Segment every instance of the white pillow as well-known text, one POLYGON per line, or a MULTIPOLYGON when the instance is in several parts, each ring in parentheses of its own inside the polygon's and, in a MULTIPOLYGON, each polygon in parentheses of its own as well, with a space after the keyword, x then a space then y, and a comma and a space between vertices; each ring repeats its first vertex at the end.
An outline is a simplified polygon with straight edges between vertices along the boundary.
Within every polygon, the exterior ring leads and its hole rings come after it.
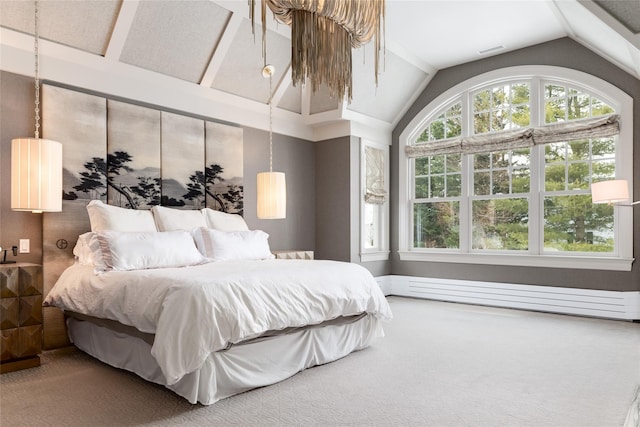
POLYGON ((99 200, 92 200, 87 206, 91 227, 91 231, 96 232, 109 231, 134 232, 144 232, 157 231, 152 213, 148 210, 137 210, 118 207, 105 204, 99 200))
POLYGON ((198 248, 202 254, 208 258, 216 261, 235 260, 257 260, 270 259, 274 257, 269 248, 268 239, 269 235, 263 231, 259 230, 245 231, 230 231, 228 232, 204 228, 199 228, 193 231, 194 239, 198 248))
POLYGON ((166 231, 183 230, 190 231, 199 227, 207 227, 204 215, 201 210, 183 210, 159 206, 155 206, 151 209, 158 231, 166 231))
POLYGON ((90 241, 90 246, 92 253, 96 273, 114 270, 119 271, 159 268, 180 267, 201 264, 207 261, 197 249, 191 234, 185 231, 157 232, 121 232, 107 231, 92 234, 90 241))
POLYGON ((74 247, 73 252, 76 262, 83 265, 94 265, 93 254, 89 245, 90 240, 94 233, 88 232, 80 235, 74 247))
POLYGON ((237 214, 230 214, 223 212, 214 210, 209 208, 204 208, 202 211, 206 219, 207 227, 213 229, 221 231, 248 231, 249 229, 243 217, 237 214))

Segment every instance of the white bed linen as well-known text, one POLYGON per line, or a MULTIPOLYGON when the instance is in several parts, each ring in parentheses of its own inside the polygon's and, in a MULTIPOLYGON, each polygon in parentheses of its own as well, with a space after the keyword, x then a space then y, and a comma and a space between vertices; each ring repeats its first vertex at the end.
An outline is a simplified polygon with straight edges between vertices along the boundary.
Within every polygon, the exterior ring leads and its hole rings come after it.
POLYGON ((113 271, 96 276, 91 266, 76 264, 65 271, 44 301, 44 305, 53 305, 65 310, 117 321, 134 327, 143 332, 156 334, 151 353, 158 363, 169 385, 174 384, 187 374, 200 368, 211 353, 227 348, 229 345, 262 335, 266 331, 317 324, 340 316, 348 316, 366 312, 382 320, 390 319, 392 315, 388 304, 377 284, 369 272, 360 265, 331 261, 284 260, 214 262, 198 266, 132 271, 113 271))
POLYGON ((367 347, 371 341, 382 333, 382 321, 372 316, 367 316, 352 323, 300 330, 271 339, 255 341, 233 347, 228 350, 211 353, 201 368, 186 375, 175 384, 169 386, 160 368, 150 352, 151 346, 143 340, 84 321, 68 318, 67 322, 70 338, 79 349, 110 365, 133 372, 149 381, 163 385, 194 404, 198 402, 205 405, 210 405, 220 400, 258 387, 270 385, 283 380, 307 368, 334 361, 352 352, 367 347))

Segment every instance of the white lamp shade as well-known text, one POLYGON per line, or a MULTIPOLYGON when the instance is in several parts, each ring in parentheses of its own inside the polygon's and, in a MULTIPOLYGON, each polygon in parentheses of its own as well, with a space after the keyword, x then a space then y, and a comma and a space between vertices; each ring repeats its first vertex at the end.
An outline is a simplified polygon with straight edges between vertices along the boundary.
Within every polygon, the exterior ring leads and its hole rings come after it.
POLYGON ((263 172, 257 174, 257 217, 260 219, 281 219, 286 217, 286 187, 285 174, 281 172, 263 172))
POLYGON ((628 184, 626 180, 610 180, 594 183, 591 185, 592 201, 594 203, 616 203, 629 200, 629 195, 628 184))
POLYGON ((46 212, 58 212, 62 210, 62 144, 53 140, 30 138, 12 139, 11 184, 11 209, 19 211, 46 212))

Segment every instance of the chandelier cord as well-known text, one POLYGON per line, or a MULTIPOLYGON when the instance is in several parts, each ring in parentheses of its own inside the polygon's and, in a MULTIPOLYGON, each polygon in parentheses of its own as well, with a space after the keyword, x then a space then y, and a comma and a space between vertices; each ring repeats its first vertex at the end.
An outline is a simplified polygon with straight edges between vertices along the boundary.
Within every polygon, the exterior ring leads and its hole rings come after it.
POLYGON ((34 107, 35 115, 35 139, 39 139, 40 117, 40 110, 39 106, 40 102, 40 91, 39 68, 39 17, 38 0, 35 0, 34 29, 34 51, 35 59, 34 57, 35 67, 35 109, 34 107))

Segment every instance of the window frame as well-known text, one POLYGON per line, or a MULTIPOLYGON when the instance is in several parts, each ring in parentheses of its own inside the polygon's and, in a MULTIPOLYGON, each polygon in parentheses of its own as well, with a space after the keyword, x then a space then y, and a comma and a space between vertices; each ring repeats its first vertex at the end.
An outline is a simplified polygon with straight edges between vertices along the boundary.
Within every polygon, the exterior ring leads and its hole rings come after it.
MULTIPOLYGON (((546 83, 558 83, 582 88, 612 106, 620 116, 620 130, 616 144, 616 178, 629 180, 630 194, 633 194, 633 99, 620 89, 605 81, 581 71, 551 66, 516 66, 487 72, 457 84, 434 99, 419 112, 406 127, 399 137, 399 154, 398 253, 402 261, 420 261, 543 267, 630 271, 633 260, 633 240, 619 238, 625 235, 633 235, 633 209, 622 206, 614 206, 615 225, 614 232, 616 247, 613 254, 590 253, 570 254, 564 252, 556 254, 541 250, 542 230, 544 226, 541 210, 542 199, 545 195, 542 169, 544 164, 539 157, 540 149, 531 148, 531 167, 537 167, 537 180, 532 177, 530 197, 531 211, 530 224, 535 224, 529 231, 529 249, 526 253, 502 251, 495 253, 471 250, 470 196, 462 197, 460 211, 460 233, 468 238, 461 238, 460 249, 430 249, 413 247, 413 193, 413 167, 403 148, 412 144, 438 112, 458 101, 462 101, 463 138, 474 128, 470 105, 472 94, 490 85, 512 83, 525 80, 530 82, 531 124, 544 124, 544 99, 540 99, 542 93, 540 89, 546 83)), ((463 194, 470 195, 473 175, 468 173, 472 156, 463 154, 462 167, 467 176, 463 178, 463 194)))
POLYGON ((389 245, 389 187, 390 185, 389 144, 374 141, 361 138, 360 141, 360 226, 360 262, 381 261, 385 261, 389 259, 390 252, 389 245), (387 195, 385 202, 379 205, 371 204, 377 211, 378 227, 377 234, 379 238, 379 245, 376 247, 366 247, 365 240, 367 235, 365 219, 365 210, 367 203, 365 203, 366 181, 366 147, 371 147, 383 151, 384 155, 384 184, 387 195))

